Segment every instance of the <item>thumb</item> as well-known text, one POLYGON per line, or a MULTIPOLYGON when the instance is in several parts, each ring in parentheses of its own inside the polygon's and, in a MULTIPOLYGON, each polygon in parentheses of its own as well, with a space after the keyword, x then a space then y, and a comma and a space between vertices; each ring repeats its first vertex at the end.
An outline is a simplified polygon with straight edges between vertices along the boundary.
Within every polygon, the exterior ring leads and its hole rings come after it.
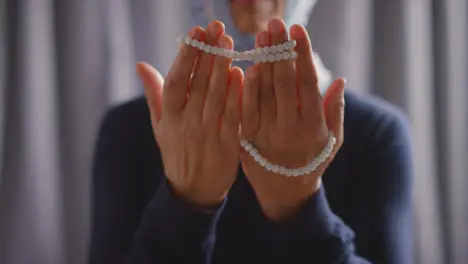
POLYGON ((342 145, 344 138, 344 131, 343 127, 344 119, 344 109, 345 103, 344 98, 345 80, 341 78, 334 81, 329 88, 326 93, 324 99, 324 109, 327 126, 329 131, 333 132, 336 138, 337 142, 335 146, 335 152, 342 145))
POLYGON ((143 84, 145 92, 145 95, 150 112, 152 121, 156 125, 161 118, 162 110, 162 93, 164 80, 160 73, 153 67, 147 63, 143 62, 139 62, 136 66, 136 70, 139 77, 143 84))

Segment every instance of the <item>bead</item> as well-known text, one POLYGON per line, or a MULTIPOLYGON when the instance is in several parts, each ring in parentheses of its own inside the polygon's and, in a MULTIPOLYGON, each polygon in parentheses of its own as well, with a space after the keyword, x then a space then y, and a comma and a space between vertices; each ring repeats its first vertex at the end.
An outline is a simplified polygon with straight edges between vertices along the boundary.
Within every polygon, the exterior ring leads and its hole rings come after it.
POLYGON ((292 52, 291 53, 290 59, 296 59, 298 55, 298 53, 294 51, 292 52))
POLYGON ((203 49, 201 49, 202 51, 211 55, 215 55, 216 51, 215 49, 217 48, 214 46, 209 45, 205 45, 203 49), (207 47, 209 48, 206 48, 207 47))
POLYGON ((281 53, 281 44, 276 44, 278 45, 274 45, 274 53, 281 53))
POLYGON ((276 53, 275 56, 275 61, 281 61, 282 59, 282 54, 280 53, 276 53))
POLYGON ((196 48, 198 44, 198 41, 196 39, 192 39, 190 45, 191 46, 196 48))
POLYGON ((264 49, 261 48, 257 48, 255 49, 255 53, 258 57, 259 56, 263 54, 262 50, 264 49))
POLYGON ((269 46, 268 48, 267 46, 268 53, 276 53, 276 47, 274 46, 269 46))
POLYGON ((253 148, 249 153, 253 156, 259 155, 258 150, 255 148, 253 148))
POLYGON ((198 49, 202 51, 213 55, 222 56, 229 58, 235 61, 243 60, 244 61, 249 61, 265 63, 269 62, 272 63, 277 61, 295 59, 298 54, 294 51, 289 51, 296 46, 296 40, 290 40, 283 43, 278 44, 264 47, 260 47, 250 50, 243 52, 239 52, 225 49, 218 47, 211 46, 201 41, 194 39, 189 36, 178 37, 178 43, 183 43, 190 46, 198 49))
POLYGON ((284 175, 288 173, 288 169, 284 167, 278 167, 275 172, 279 174, 283 174, 284 175))
POLYGON ((205 43, 200 41, 200 42, 197 43, 197 48, 201 50, 203 50, 205 46, 205 43))
POLYGON ((236 51, 232 51, 232 55, 231 56, 233 60, 238 60, 239 52, 236 51))
POLYGON ((259 62, 263 63, 266 62, 266 58, 267 59, 265 54, 262 54, 258 56, 258 58, 259 62))
POLYGON ((211 49, 211 53, 214 55, 215 55, 219 56, 223 54, 223 50, 222 48, 214 47, 211 49))
POLYGON ((250 50, 250 52, 251 56, 255 57, 259 55, 260 54, 257 49, 254 49, 250 50))
POLYGON ((283 44, 279 44, 278 47, 278 52, 283 52, 286 48, 286 43, 281 43, 283 44))
POLYGON ((275 55, 271 54, 266 55, 268 56, 268 61, 270 62, 274 62, 275 60, 275 55))
POLYGON ((291 40, 291 48, 295 48, 297 44, 296 40, 291 40))
POLYGON ((278 173, 280 171, 280 167, 278 165, 272 164, 272 166, 270 166, 272 171, 276 173, 278 173))
POLYGON ((246 60, 247 60, 248 56, 245 52, 240 52, 239 55, 239 60, 243 61, 246 60))
POLYGON ((253 61, 254 57, 254 53, 251 49, 251 51, 247 51, 243 54, 245 54, 245 60, 249 61, 253 61))
POLYGON ((334 133, 329 133, 328 140, 327 144, 318 156, 311 162, 305 166, 298 168, 288 168, 278 165, 270 163, 269 161, 261 156, 256 148, 246 140, 241 140, 240 144, 252 157, 257 163, 268 171, 288 177, 297 177, 307 175, 315 171, 331 154, 334 144, 336 144, 336 139, 333 134, 334 133))
POLYGON ((191 41, 191 38, 189 36, 185 36, 183 39, 183 43, 187 44, 185 45, 190 45, 191 41))
POLYGON ((227 57, 231 59, 232 59, 232 57, 233 55, 231 50, 224 50, 221 52, 221 56, 227 57))

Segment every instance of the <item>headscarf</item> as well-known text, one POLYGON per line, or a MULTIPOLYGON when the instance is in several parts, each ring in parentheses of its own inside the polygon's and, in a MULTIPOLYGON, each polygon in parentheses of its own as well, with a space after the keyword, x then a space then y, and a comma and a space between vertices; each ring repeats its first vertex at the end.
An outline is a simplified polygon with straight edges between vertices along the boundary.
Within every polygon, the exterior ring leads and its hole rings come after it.
MULTIPOLYGON (((231 15, 230 4, 230 0, 186 0, 190 9, 190 20, 193 26, 197 25, 205 27, 213 20, 217 19, 225 24, 226 33, 233 38, 235 50, 239 51, 243 51, 255 48, 255 35, 244 33, 237 29, 231 15)), ((283 19, 289 29, 294 23, 306 26, 311 12, 316 3, 316 0, 285 0, 286 4, 283 19)), ((318 55, 313 51, 314 62, 318 75, 320 89, 323 93, 331 82, 332 77, 330 72, 326 69, 318 55)), ((232 63, 245 70, 252 64, 252 62, 242 61, 232 63)))

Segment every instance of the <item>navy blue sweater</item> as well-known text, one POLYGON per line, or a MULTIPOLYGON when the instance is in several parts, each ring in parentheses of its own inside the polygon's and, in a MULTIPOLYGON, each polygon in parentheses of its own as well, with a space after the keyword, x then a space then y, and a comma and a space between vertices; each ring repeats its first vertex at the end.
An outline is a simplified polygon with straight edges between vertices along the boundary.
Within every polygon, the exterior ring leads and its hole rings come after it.
POLYGON ((411 196, 411 164, 409 136, 407 123, 399 110, 376 98, 360 96, 347 92, 345 114, 345 140, 341 149, 323 177, 324 185, 320 191, 310 199, 295 219, 281 223, 273 223, 264 217, 253 190, 240 168, 237 179, 224 203, 218 208, 210 212, 199 212, 173 194, 166 180, 159 150, 153 137, 147 106, 143 98, 116 107, 107 114, 101 128, 98 140, 93 173, 93 222, 90 257, 91 264, 126 263, 164 264, 175 263, 213 264, 268 263, 293 263, 345 264, 358 263, 401 264, 412 263, 411 196))

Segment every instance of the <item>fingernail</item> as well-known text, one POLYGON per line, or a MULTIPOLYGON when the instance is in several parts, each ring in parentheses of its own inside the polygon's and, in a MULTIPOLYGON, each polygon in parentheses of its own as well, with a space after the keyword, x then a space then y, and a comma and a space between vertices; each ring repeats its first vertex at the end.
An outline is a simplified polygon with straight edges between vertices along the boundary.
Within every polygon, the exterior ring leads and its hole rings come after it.
POLYGON ((295 39, 301 39, 305 38, 305 32, 301 25, 293 25, 291 28, 291 36, 295 39))
POLYGON ((193 28, 189 31, 189 35, 191 38, 195 38, 197 35, 197 28, 195 27, 193 28))
POLYGON ((218 42, 219 47, 227 49, 231 49, 230 44, 226 36, 223 36, 219 38, 219 44, 218 42))
POLYGON ((344 107, 345 103, 345 91, 346 81, 347 80, 343 79, 342 78, 343 86, 340 92, 340 105, 341 103, 344 107))
POLYGON ((144 66, 144 62, 140 62, 142 61, 136 63, 136 70, 138 74, 139 74, 144 66))
POLYGON ((342 78, 343 86, 342 92, 342 96, 344 96, 345 91, 347 84, 347 83, 346 79, 342 78))
POLYGON ((208 25, 207 29, 207 33, 208 31, 209 35, 213 36, 217 36, 218 34, 219 29, 216 23, 214 22, 212 22, 208 25))
POLYGON ((136 65, 136 71, 138 75, 142 81, 143 82, 145 81, 146 75, 145 71, 147 70, 146 65, 144 62, 138 62, 136 65))
POLYGON ((275 18, 271 20, 268 25, 269 31, 274 34, 278 34, 282 32, 284 27, 284 22, 281 20, 277 18, 275 18))

